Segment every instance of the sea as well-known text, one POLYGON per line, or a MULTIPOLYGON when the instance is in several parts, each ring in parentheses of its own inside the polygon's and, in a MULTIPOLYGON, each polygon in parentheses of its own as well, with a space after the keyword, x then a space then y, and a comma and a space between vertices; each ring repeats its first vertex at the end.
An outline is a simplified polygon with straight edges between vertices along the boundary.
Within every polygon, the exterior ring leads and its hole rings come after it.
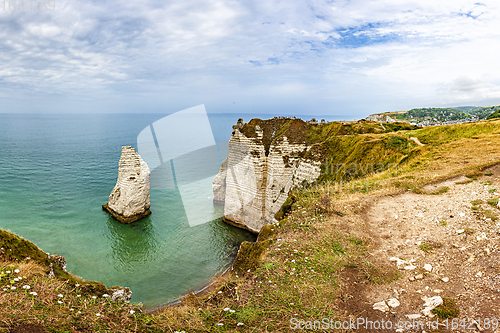
MULTIPOLYGON (((141 303, 147 308, 153 308, 173 301, 185 293, 203 288, 217 274, 222 272, 231 265, 241 242, 255 240, 255 236, 248 232, 225 224, 220 217, 198 225, 189 225, 179 188, 152 189, 150 195, 152 215, 131 224, 121 224, 102 209, 116 183, 118 166, 122 145, 136 147, 139 132, 167 115, 163 114, 16 114, 0 113, 0 228, 13 232, 33 242, 45 252, 66 257, 68 271, 87 280, 100 281, 108 287, 119 285, 130 288, 133 292, 132 302, 141 303)), ((252 114, 207 114, 216 143, 227 143, 238 117, 248 121, 253 118, 268 119, 270 115, 252 114)), ((297 116, 309 120, 312 116, 297 116)), ((340 120, 330 116, 329 120, 340 120)))

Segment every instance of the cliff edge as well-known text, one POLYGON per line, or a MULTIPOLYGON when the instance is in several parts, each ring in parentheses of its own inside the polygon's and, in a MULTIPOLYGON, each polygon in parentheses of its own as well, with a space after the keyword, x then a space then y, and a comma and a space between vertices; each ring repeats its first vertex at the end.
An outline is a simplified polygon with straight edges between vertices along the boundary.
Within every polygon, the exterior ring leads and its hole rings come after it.
POLYGON ((234 127, 229 143, 229 151, 228 156, 222 164, 219 174, 213 179, 214 203, 224 204, 224 222, 258 233, 263 225, 276 222, 274 217, 288 197, 289 193, 292 188, 305 182, 313 182, 320 176, 320 162, 312 159, 303 157, 310 149, 312 145, 308 144, 305 135, 310 125, 302 120, 295 119, 291 120, 275 119, 264 121, 254 118, 248 125, 240 121, 234 127))

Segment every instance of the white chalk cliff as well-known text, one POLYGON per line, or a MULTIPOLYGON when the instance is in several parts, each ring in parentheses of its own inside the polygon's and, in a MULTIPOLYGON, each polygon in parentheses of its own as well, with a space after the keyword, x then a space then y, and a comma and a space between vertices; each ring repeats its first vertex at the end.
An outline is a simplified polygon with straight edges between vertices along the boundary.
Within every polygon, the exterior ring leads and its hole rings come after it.
MULTIPOLYGON (((306 181, 311 182, 317 179, 320 174, 320 162, 300 157, 312 147, 302 143, 291 143, 287 137, 282 135, 266 144, 264 130, 258 125, 251 127, 252 136, 246 136, 241 129, 244 125, 240 121, 237 126, 233 126, 233 132, 229 142, 229 151, 228 156, 222 164, 220 171, 213 181, 214 203, 224 204, 224 222, 258 233, 263 225, 277 222, 274 217, 288 197, 290 190, 306 181)), ((271 138, 275 133, 270 134, 271 138)))
POLYGON ((134 149, 129 146, 121 148, 121 156, 119 162, 118 177, 117 182, 109 197, 109 202, 102 207, 119 221, 123 223, 131 223, 136 221, 151 214, 150 207, 150 171, 148 165, 134 149))

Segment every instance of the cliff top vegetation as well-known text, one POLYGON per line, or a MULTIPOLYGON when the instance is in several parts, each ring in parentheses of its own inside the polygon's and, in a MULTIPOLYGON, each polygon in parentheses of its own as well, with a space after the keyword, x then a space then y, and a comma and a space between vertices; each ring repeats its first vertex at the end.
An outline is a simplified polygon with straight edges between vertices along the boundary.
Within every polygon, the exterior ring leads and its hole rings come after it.
MULTIPOLYGON (((386 125, 367 122, 314 125, 294 120, 253 120, 240 130, 252 137, 257 124, 267 133, 268 146, 287 133, 291 140, 318 144, 309 154, 323 155, 322 175, 318 183, 296 189, 288 201, 280 223, 264 227, 256 243, 243 243, 232 270, 225 275, 214 278, 215 284, 203 294, 183 297, 180 304, 150 313, 143 312, 139 305, 116 302, 94 292, 84 293, 74 277, 47 278, 48 263, 42 251, 16 236, 4 231, 0 232, 0 241, 8 253, 1 256, 0 329, 6 332, 24 329, 41 332, 106 331, 111 332, 282 332, 293 331, 293 319, 312 322, 323 318, 346 320, 363 316, 375 319, 385 318, 385 314, 372 308, 372 295, 394 298, 393 289, 405 287, 407 303, 398 308, 407 311, 420 304, 425 285, 433 285, 432 290, 446 289, 441 295, 448 299, 446 306, 456 309, 440 308, 436 312, 462 316, 475 314, 467 312, 473 296, 459 296, 466 270, 460 266, 468 261, 460 247, 465 245, 472 254, 477 237, 492 230, 486 237, 494 237, 494 220, 500 212, 491 197, 500 189, 500 171, 491 167, 500 163, 500 118, 471 123, 393 131, 386 125), (456 212, 447 212, 455 204, 453 195, 483 191, 485 199, 474 202, 477 210, 467 209, 475 226, 459 223, 456 212), (398 270, 395 264, 388 261, 389 254, 404 250, 413 251, 419 271, 398 270), (400 201, 403 195, 412 195, 412 202, 422 206, 420 210, 411 209, 412 219, 404 220, 393 217, 410 202, 400 201), (447 271, 427 272, 422 268, 427 259, 440 261, 458 269, 447 271), (446 209, 446 219, 436 221, 415 216, 427 213, 422 207, 427 203, 440 214, 446 209), (379 209, 389 217, 378 225, 368 212, 377 202, 387 202, 379 209), (412 229, 430 239, 421 239, 425 246, 416 245, 411 235, 412 229), (449 274, 452 282, 447 289, 440 286, 441 272, 449 274), (393 166, 373 171, 368 166, 379 164, 393 166), (436 237, 444 237, 449 234, 452 240, 430 242, 436 237), (423 282, 409 282, 418 274, 422 274, 423 282), (452 241, 464 245, 451 246, 452 241)), ((481 251, 488 266, 496 264, 487 260, 486 248, 494 254, 495 248, 485 243, 473 255, 476 259, 481 251)), ((475 198, 459 197, 469 205, 475 198)), ((477 271, 493 274, 486 266, 477 271)))

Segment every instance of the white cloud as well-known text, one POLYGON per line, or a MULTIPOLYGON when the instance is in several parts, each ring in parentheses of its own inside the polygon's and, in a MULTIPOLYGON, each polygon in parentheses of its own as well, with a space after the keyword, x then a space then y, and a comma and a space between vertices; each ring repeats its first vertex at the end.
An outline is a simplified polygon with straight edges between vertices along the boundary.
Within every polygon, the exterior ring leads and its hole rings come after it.
POLYGON ((308 97, 323 109, 317 112, 336 110, 356 110, 366 113, 365 106, 371 106, 376 111, 445 103, 455 104, 463 101, 490 102, 499 96, 497 86, 500 76, 497 60, 500 26, 498 5, 490 0, 477 5, 476 0, 437 1, 433 0, 408 1, 392 0, 366 1, 362 0, 320 1, 257 1, 193 0, 164 2, 151 0, 138 2, 80 2, 74 1, 56 2, 56 10, 44 13, 5 13, 0 19, 0 95, 9 97, 13 105, 26 103, 26 96, 36 92, 38 97, 63 105, 69 100, 95 100, 96 110, 103 99, 123 98, 129 102, 127 111, 134 111, 147 100, 149 105, 164 103, 169 95, 169 103, 189 106, 192 98, 209 99, 216 109, 228 95, 248 101, 243 111, 253 112, 258 104, 280 105, 280 100, 293 105, 304 106, 308 97), (249 93, 260 103, 252 102, 249 93))

